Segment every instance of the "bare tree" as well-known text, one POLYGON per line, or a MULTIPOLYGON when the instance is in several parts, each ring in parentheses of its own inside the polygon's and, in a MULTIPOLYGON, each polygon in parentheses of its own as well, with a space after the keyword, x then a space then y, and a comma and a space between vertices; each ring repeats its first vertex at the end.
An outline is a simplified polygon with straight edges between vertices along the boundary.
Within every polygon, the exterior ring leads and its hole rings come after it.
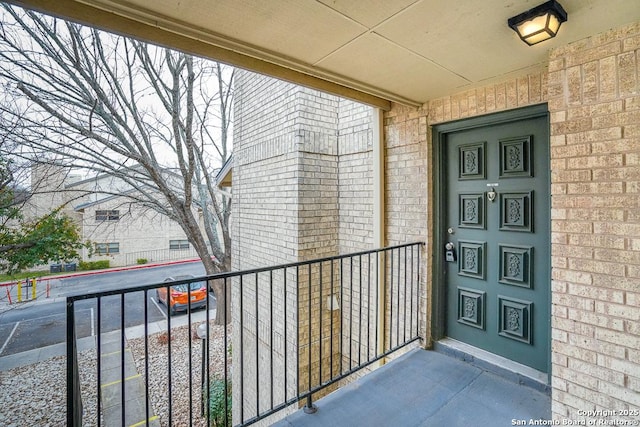
MULTIPOLYGON (((121 196, 171 218, 179 223, 210 274, 230 270, 230 246, 229 229, 230 199, 214 185, 216 171, 229 157, 228 136, 231 123, 234 69, 207 60, 16 8, 5 5, 0 24, 0 82, 4 89, 1 111, 0 132, 21 148, 10 154, 34 161, 53 158, 63 159, 68 166, 79 167, 97 174, 109 174, 125 182, 130 191, 121 196)), ((211 284, 218 299, 217 323, 221 323, 230 300, 219 284, 211 284)))

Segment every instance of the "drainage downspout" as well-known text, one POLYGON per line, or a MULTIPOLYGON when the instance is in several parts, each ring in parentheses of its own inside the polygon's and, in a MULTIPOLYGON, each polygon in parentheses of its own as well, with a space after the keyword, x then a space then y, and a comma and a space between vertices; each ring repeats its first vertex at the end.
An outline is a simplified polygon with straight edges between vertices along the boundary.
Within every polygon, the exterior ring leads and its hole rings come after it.
MULTIPOLYGON (((375 249, 386 247, 385 230, 385 152, 384 129, 384 111, 378 108, 372 109, 373 151, 373 245, 375 249)), ((384 353, 384 345, 386 337, 385 324, 385 313, 386 301, 384 284, 385 266, 386 262, 384 253, 381 252, 378 267, 378 293, 379 297, 377 311, 378 309, 378 323, 377 350, 378 354, 384 353)), ((378 365, 384 364, 386 360, 382 359, 378 365)))

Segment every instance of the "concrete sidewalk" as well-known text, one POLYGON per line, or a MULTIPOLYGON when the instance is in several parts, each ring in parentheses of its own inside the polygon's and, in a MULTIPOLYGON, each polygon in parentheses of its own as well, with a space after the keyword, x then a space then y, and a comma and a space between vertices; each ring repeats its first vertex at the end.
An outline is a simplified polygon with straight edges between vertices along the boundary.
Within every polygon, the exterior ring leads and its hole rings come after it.
POLYGON ((124 425, 131 426, 146 425, 155 427, 160 425, 159 419, 154 413, 153 409, 146 399, 144 379, 137 370, 131 351, 128 347, 126 337, 123 344, 121 339, 122 335, 118 330, 102 334, 100 355, 101 361, 101 383, 100 388, 103 418, 105 426, 113 426, 124 425))

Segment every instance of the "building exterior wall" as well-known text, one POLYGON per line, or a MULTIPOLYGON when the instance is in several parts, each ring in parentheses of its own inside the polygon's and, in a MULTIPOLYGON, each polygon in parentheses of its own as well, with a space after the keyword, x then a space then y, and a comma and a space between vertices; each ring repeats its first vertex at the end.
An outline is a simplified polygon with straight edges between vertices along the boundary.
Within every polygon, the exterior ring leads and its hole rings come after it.
MULTIPOLYGON (((430 127, 439 123, 543 103, 548 105, 550 117, 552 225, 551 244, 552 278, 552 383, 553 417, 579 420, 589 409, 636 408, 640 405, 640 292, 640 219, 639 213, 640 151, 640 22, 552 50, 547 70, 518 77, 430 101, 419 109, 394 104, 384 115, 385 159, 385 237, 387 245, 416 241, 428 242, 422 256, 421 333, 429 337, 433 286, 431 279, 433 253, 431 232, 433 221, 433 150, 430 127)), ((279 158, 253 171, 272 178, 268 197, 258 181, 246 178, 251 169, 244 167, 234 170, 234 198, 240 190, 234 237, 241 255, 248 219, 262 245, 261 234, 271 226, 284 231, 264 247, 282 246, 290 262, 372 247, 372 143, 366 108, 288 85, 286 90, 272 91, 274 114, 287 111, 296 130, 279 158), (290 197, 266 215, 258 215, 255 208, 241 201, 282 198, 285 191, 290 197)), ((294 290, 306 302, 311 295, 314 307, 320 297, 300 287, 294 290)), ((253 150, 269 150, 276 138, 262 138, 253 150)), ((274 264, 273 251, 266 251, 258 257, 262 265, 274 264)), ((256 90, 264 81, 245 82, 245 90, 256 90)), ((260 131, 260 122, 254 125, 258 132, 268 133, 271 123, 260 131)), ((234 257, 237 268, 251 267, 234 257)), ((297 312, 302 326, 308 313, 297 312)), ((279 114, 271 121, 282 124, 279 114)), ((252 105, 264 109, 255 98, 252 105)), ((308 344, 312 337, 299 337, 308 344)), ((272 81, 269 86, 288 84, 272 81)), ((302 340, 300 355, 306 354, 302 340)), ((386 324, 387 332, 395 326, 386 324)))
POLYGON ((548 85, 549 108, 551 115, 552 271, 552 296, 553 414, 561 418, 577 418, 580 411, 598 409, 638 409, 640 402, 640 197, 640 21, 554 50, 550 54, 548 85))
MULTIPOLYGON (((298 152, 294 149, 297 140, 295 130, 288 120, 295 118, 295 94, 298 89, 293 85, 244 71, 238 71, 235 84, 234 163, 231 231, 232 249, 232 270, 244 270, 257 267, 290 263, 298 260, 298 152)), ((262 283, 244 284, 237 279, 232 282, 232 306, 239 308, 232 311, 233 339, 233 367, 244 366, 244 372, 239 368, 233 370, 232 377, 233 384, 241 384, 241 378, 258 378, 258 371, 265 373, 267 368, 253 360, 257 350, 271 349, 271 339, 262 330, 271 329, 284 341, 276 353, 274 373, 277 377, 291 379, 284 387, 290 397, 296 393, 296 373, 294 364, 284 365, 285 355, 296 355, 297 349, 296 328, 289 328, 283 317, 275 317, 272 324, 255 326, 255 312, 259 315, 269 308, 261 304, 271 299, 262 283), (287 339, 284 343, 285 326, 287 339)), ((233 420, 257 415, 256 398, 260 391, 250 388, 240 396, 239 387, 234 387, 233 420)), ((297 319, 295 295, 297 294, 294 272, 286 275, 286 290, 284 275, 280 280, 276 280, 274 294, 280 295, 281 307, 297 319)), ((282 400, 281 387, 274 387, 275 399, 282 400)))
MULTIPOLYGON (((421 134, 428 125, 546 102, 550 113, 552 228, 551 238, 552 286, 552 410, 555 419, 584 419, 586 410, 636 409, 640 404, 640 293, 640 219, 639 213, 640 151, 640 23, 636 23, 552 50, 547 72, 533 74, 434 100, 425 105, 425 113, 396 105, 386 116, 387 155, 388 181, 388 193, 396 189, 393 174, 402 172, 389 160, 396 135, 404 146, 416 139, 412 130, 411 115, 421 134)), ((402 199, 398 199, 388 211, 388 236, 402 235, 403 229, 393 230, 399 220, 392 209, 402 210, 402 199)), ((414 222, 418 228, 431 223, 428 215, 414 222)), ((411 179, 417 185, 421 179, 429 183, 429 166, 427 173, 411 179)), ((429 146, 421 157, 428 164, 433 149, 429 146)), ((431 294, 432 284, 428 284, 427 299, 431 294)), ((434 192, 429 187, 429 200, 434 192)), ((428 202, 423 207, 429 212, 428 202)))
POLYGON ((168 259, 172 253, 179 254, 180 258, 197 257, 196 252, 189 243, 189 250, 170 250, 170 242, 174 240, 186 241, 187 237, 178 223, 152 210, 135 205, 121 198, 116 198, 100 203, 93 204, 82 212, 81 227, 83 239, 88 240, 95 244, 118 243, 119 249, 118 253, 101 255, 95 252, 89 259, 87 249, 83 249, 83 258, 87 260, 110 260, 110 266, 121 266, 135 264, 138 258, 144 258, 151 262, 168 259), (117 220, 96 220, 96 214, 97 210, 117 210, 119 215, 117 220))
POLYGON ((90 251, 83 247, 80 256, 82 261, 109 260, 111 266, 131 265, 144 257, 148 262, 192 258, 199 256, 189 243, 189 249, 179 250, 170 250, 170 242, 174 240, 187 241, 186 235, 177 222, 148 208, 141 207, 125 197, 113 197, 109 193, 120 192, 125 193, 131 190, 130 186, 118 178, 106 175, 82 180, 79 176, 70 173, 68 168, 53 163, 34 166, 32 172, 32 183, 34 194, 25 208, 27 217, 43 216, 57 209, 73 218, 79 226, 82 240, 97 244, 117 243, 120 250, 116 253, 104 255, 94 252, 90 257, 90 251), (110 220, 96 220, 97 210, 118 210, 118 218, 110 220))
MULTIPOLYGON (((418 109, 394 104, 392 110, 384 114, 384 138, 385 142, 384 159, 385 188, 384 193, 385 217, 385 228, 384 233, 387 246, 413 242, 428 242, 430 237, 431 223, 432 219, 428 213, 431 206, 429 199, 431 185, 430 166, 431 155, 427 155, 431 146, 430 136, 427 126, 427 112, 425 108, 418 109)), ((427 337, 427 321, 430 315, 424 316, 430 309, 431 291, 428 287, 431 258, 431 245, 427 244, 419 256, 422 261, 419 285, 421 291, 416 290, 420 306, 419 332, 422 337, 427 337)), ((398 328, 397 324, 385 322, 385 335, 390 336, 393 330, 398 328)), ((386 312, 391 314, 392 297, 389 293, 386 297, 386 312)))
POLYGON ((349 100, 340 99, 338 111, 338 169, 337 174, 339 215, 338 244, 340 253, 351 253, 373 248, 373 155, 372 108, 349 100))
MULTIPOLYGON (((236 81, 236 103, 234 133, 233 215, 232 236, 233 270, 239 270, 321 258, 371 248, 372 240, 372 151, 371 108, 316 91, 247 72, 240 72, 236 81)), ((245 355, 266 354, 274 347, 276 354, 274 378, 283 378, 287 369, 289 397, 311 385, 327 380, 330 374, 338 370, 343 349, 338 345, 340 316, 347 316, 344 312, 326 310, 327 297, 340 294, 337 264, 332 278, 330 264, 324 264, 320 287, 320 266, 286 271, 287 289, 284 293, 284 276, 276 274, 273 286, 260 277, 239 291, 239 283, 234 283, 232 301, 236 308, 242 300, 242 311, 233 310, 234 330, 243 329, 242 338, 235 333, 234 349, 242 347, 245 355), (275 299, 273 304, 295 315, 286 326, 287 343, 279 344, 285 334, 284 319, 276 316, 271 324, 263 320, 255 321, 256 312, 260 320, 270 317, 272 288, 275 299), (296 354, 300 361, 300 370, 296 373, 294 359, 284 365, 285 354, 296 354), (268 332, 273 329, 275 333, 273 340, 268 332), (313 356, 309 366, 309 350, 313 356)), ((266 391, 256 393, 256 387, 248 387, 242 396, 244 419, 256 414, 256 401, 264 408, 269 396, 266 391)), ((261 372, 267 372, 271 367, 252 360, 256 356, 247 356, 243 362, 245 379, 254 378, 261 372)), ((240 382, 241 370, 234 370, 234 382, 240 382)), ((241 354, 234 352, 234 365, 239 366, 241 354)), ((283 393, 276 388, 276 402, 283 393)), ((234 408, 234 417, 240 417, 240 412, 234 408)))

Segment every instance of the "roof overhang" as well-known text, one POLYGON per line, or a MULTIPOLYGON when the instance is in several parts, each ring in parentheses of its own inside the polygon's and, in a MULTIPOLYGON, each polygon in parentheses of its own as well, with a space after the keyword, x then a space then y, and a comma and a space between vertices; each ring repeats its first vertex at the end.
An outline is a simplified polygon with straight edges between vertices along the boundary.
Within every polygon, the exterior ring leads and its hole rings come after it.
POLYGON ((232 187, 233 161, 233 156, 230 156, 224 164, 218 173, 215 180, 216 185, 218 188, 227 187, 232 187))
POLYGON ((118 33, 149 41, 355 100, 387 110, 391 101, 418 107, 432 99, 539 71, 547 66, 549 50, 640 19, 640 9, 636 0, 560 0, 569 17, 556 37, 534 46, 526 46, 507 25, 507 19, 543 2, 534 0, 470 0, 462 2, 419 0, 356 1, 352 0, 215 0, 22 0, 10 0, 13 3, 118 33))

